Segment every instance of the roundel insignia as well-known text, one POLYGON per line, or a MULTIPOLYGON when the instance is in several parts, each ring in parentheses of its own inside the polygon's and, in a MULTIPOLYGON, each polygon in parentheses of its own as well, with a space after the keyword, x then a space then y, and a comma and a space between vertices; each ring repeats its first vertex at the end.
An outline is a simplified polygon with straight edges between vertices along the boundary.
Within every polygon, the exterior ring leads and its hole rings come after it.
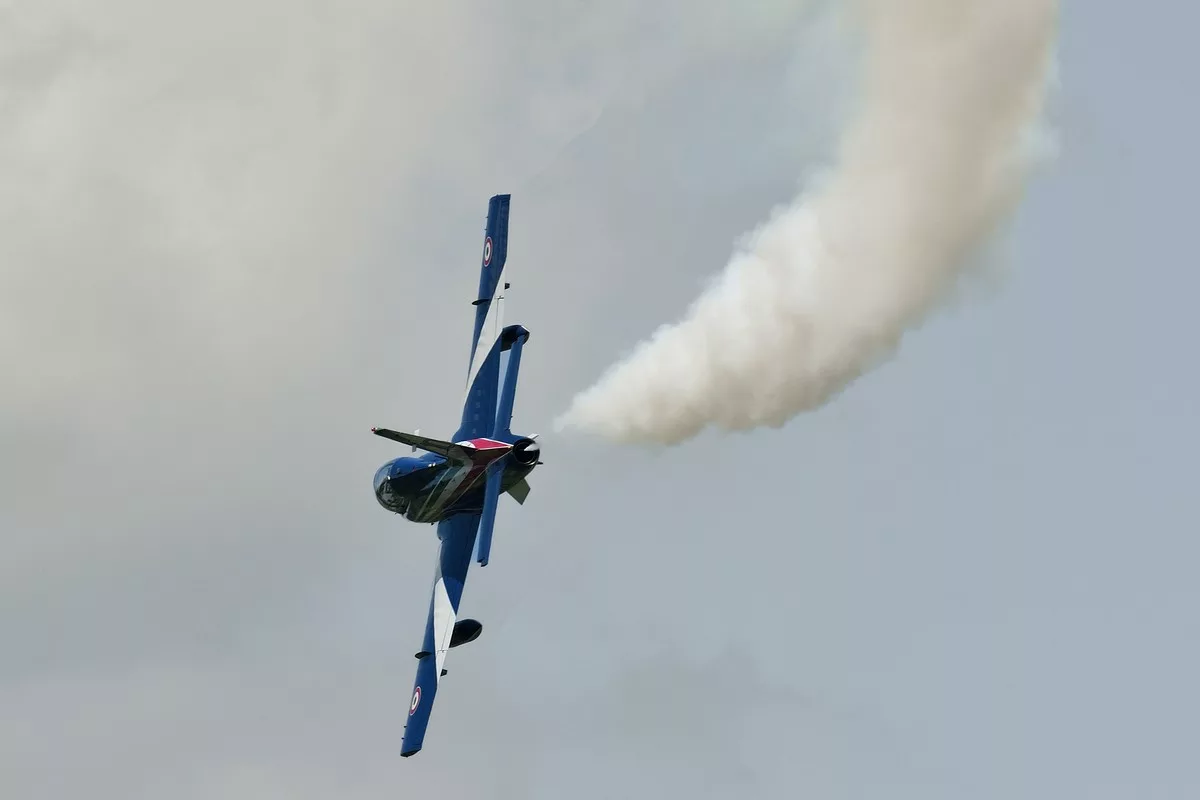
POLYGON ((483 254, 483 262, 484 266, 488 266, 490 263, 492 255, 492 240, 488 236, 485 240, 483 254))
POLYGON ((421 697, 421 691, 420 687, 415 687, 413 695, 410 705, 410 716, 414 714, 419 705, 421 697))

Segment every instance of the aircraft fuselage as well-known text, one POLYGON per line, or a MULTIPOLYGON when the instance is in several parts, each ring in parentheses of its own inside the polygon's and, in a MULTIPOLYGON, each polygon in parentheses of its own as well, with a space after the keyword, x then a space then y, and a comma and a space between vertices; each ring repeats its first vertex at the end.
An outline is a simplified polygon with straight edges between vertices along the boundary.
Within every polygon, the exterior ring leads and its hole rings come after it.
MULTIPOLYGON (((386 509, 415 522, 426 523, 438 522, 458 513, 477 513, 482 510, 484 495, 484 464, 452 462, 437 454, 428 454, 418 457, 401 457, 388 462, 379 468, 374 477, 374 489, 377 500, 386 509)), ((535 465, 511 462, 504 467, 500 491, 507 491, 532 471, 535 465)))

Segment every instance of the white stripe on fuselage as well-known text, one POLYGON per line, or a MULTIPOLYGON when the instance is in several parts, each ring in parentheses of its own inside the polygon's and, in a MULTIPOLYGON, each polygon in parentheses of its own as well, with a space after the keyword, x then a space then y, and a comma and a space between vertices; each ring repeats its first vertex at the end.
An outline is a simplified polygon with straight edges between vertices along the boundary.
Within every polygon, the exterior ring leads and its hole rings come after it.
POLYGON ((463 480, 470 467, 452 467, 441 472, 437 480, 426 496, 423 505, 409 518, 416 522, 432 521, 438 518, 445 503, 445 498, 453 496, 454 491, 463 480))
POLYGON ((426 512, 434 498, 441 496, 441 487, 450 471, 442 471, 438 476, 434 485, 426 496, 424 501, 419 509, 415 509, 410 519, 417 522, 426 521, 426 512))
MULTIPOLYGON (((426 508, 431 506, 430 514, 435 516, 439 515, 446 505, 450 503, 457 494, 456 490, 473 470, 472 466, 464 466, 456 469, 452 477, 436 492, 431 492, 429 499, 426 504, 426 508)), ((421 511, 425 513, 425 507, 421 511)))
POLYGON ((474 451, 472 464, 452 468, 444 472, 426 498, 419 511, 409 518, 415 521, 432 521, 439 518, 445 509, 474 487, 485 474, 487 466, 512 448, 506 443, 486 438, 479 438, 471 441, 456 443, 462 445, 469 445, 474 451))

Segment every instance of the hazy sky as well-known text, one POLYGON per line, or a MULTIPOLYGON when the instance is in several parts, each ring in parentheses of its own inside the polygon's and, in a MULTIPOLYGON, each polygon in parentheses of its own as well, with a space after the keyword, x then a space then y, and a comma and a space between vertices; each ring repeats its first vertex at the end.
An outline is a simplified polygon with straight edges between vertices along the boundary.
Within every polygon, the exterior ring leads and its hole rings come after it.
POLYGON ((853 57, 820 7, 770 2, 737 14, 718 2, 480 3, 0 1, 0 499, 0 796, 18 798, 326 798, 439 797, 1182 798, 1200 794, 1195 754, 1200 638, 1193 462, 1199 441, 1192 199, 1199 120, 1185 99, 1198 62, 1183 4, 1095 1, 1064 8, 1054 111, 1062 154, 1038 177, 984 279, 905 343, 901 355, 821 411, 774 430, 646 452, 551 435, 550 420, 611 361, 684 308, 748 230, 827 154, 852 95, 853 57), (392 518, 373 501, 370 476, 398 450, 368 432, 373 425, 451 433, 459 412, 486 199, 513 192, 508 319, 529 327, 515 426, 547 435, 528 504, 501 507, 491 565, 469 575, 462 612, 485 623, 481 639, 452 653, 422 753, 397 758, 437 552, 433 529, 392 518))

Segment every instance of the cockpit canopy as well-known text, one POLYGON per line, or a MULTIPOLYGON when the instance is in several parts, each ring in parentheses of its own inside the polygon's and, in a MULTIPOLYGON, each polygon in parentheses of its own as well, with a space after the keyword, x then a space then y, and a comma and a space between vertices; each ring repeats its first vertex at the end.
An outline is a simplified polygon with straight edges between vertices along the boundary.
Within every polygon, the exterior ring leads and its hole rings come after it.
POLYGON ((379 492, 384 482, 389 476, 391 466, 391 462, 388 462, 380 467, 374 475, 373 484, 375 492, 379 492))
POLYGON ((395 459, 386 463, 379 468, 375 474, 373 482, 377 495, 386 480, 402 478, 424 468, 431 466, 431 462, 418 458, 404 457, 395 459))

